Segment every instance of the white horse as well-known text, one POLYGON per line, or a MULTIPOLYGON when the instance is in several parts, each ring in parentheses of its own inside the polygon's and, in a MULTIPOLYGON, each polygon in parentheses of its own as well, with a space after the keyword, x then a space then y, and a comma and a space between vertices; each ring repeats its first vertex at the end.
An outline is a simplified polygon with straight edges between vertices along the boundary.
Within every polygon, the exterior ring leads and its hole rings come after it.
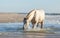
POLYGON ((31 22, 33 26, 31 27, 35 29, 36 27, 37 25, 38 27, 39 22, 41 24, 41 28, 43 28, 43 23, 45 18, 45 14, 44 10, 40 10, 34 9, 30 11, 24 19, 24 24, 23 28, 26 29, 28 28, 30 22, 31 22))

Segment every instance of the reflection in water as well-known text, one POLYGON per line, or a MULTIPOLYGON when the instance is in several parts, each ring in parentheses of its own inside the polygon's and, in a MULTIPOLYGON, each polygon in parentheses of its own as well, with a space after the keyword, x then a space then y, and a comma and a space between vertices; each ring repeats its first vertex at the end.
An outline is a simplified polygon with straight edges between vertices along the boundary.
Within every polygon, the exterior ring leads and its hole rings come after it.
POLYGON ((5 37, 9 37, 12 38, 10 37, 17 38, 49 38, 54 37, 57 38, 55 37, 60 35, 60 34, 51 34, 39 33, 26 33, 14 32, 10 33, 12 32, 9 33, 5 35, 5 37))

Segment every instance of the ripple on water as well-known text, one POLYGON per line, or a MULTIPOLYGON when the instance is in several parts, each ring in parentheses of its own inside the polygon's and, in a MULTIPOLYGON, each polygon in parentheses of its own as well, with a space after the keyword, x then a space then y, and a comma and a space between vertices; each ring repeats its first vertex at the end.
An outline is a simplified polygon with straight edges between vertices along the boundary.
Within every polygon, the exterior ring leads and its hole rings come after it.
MULTIPOLYGON (((23 27, 23 23, 0 23, 0 32, 23 32, 23 28, 22 27, 23 27)), ((51 32, 51 33, 60 33, 60 28, 59 28, 60 26, 59 26, 60 24, 54 24, 52 23, 51 25, 50 23, 47 24, 47 23, 44 24, 44 30, 42 31, 41 30, 37 29, 38 32, 46 32, 46 33, 50 33, 51 32)), ((34 30, 33 30, 34 33, 34 30)), ((31 27, 31 26, 30 27, 31 27)), ((30 29, 31 30, 31 29, 30 29)), ((30 31, 31 32, 31 31, 30 31)))

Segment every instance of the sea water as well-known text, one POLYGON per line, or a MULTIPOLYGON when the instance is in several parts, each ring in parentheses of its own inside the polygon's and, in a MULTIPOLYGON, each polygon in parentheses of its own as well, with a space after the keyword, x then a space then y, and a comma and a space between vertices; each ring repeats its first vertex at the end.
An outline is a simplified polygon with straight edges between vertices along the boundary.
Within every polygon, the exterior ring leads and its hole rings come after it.
MULTIPOLYGON (((53 16, 49 15, 51 16, 47 15, 45 20, 44 23, 44 29, 48 29, 46 30, 53 32, 60 33, 60 17, 59 19, 60 15, 51 15, 53 16)), ((19 22, 18 24, 18 22, 12 23, 8 22, 10 23, 0 23, 0 32, 19 32, 24 29, 22 29, 23 27, 23 22, 19 22)), ((32 26, 30 23, 30 28, 32 26)))

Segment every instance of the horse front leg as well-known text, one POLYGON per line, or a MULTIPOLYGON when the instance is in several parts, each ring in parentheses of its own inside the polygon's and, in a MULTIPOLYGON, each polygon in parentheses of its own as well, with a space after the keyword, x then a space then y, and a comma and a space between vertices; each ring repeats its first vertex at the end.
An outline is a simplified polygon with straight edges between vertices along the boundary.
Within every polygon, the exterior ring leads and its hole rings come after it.
POLYGON ((34 25, 34 30, 37 26, 37 22, 38 23, 37 21, 34 25))
POLYGON ((32 30, 34 28, 34 24, 36 23, 32 23, 33 27, 32 25, 32 30))
POLYGON ((27 22, 26 28, 27 30, 29 26, 29 22, 27 22))
POLYGON ((37 27, 39 27, 39 23, 37 23, 37 27))
POLYGON ((33 29, 39 26, 39 24, 38 22, 35 26, 35 23, 32 23, 33 27, 32 25, 32 29, 33 29))

